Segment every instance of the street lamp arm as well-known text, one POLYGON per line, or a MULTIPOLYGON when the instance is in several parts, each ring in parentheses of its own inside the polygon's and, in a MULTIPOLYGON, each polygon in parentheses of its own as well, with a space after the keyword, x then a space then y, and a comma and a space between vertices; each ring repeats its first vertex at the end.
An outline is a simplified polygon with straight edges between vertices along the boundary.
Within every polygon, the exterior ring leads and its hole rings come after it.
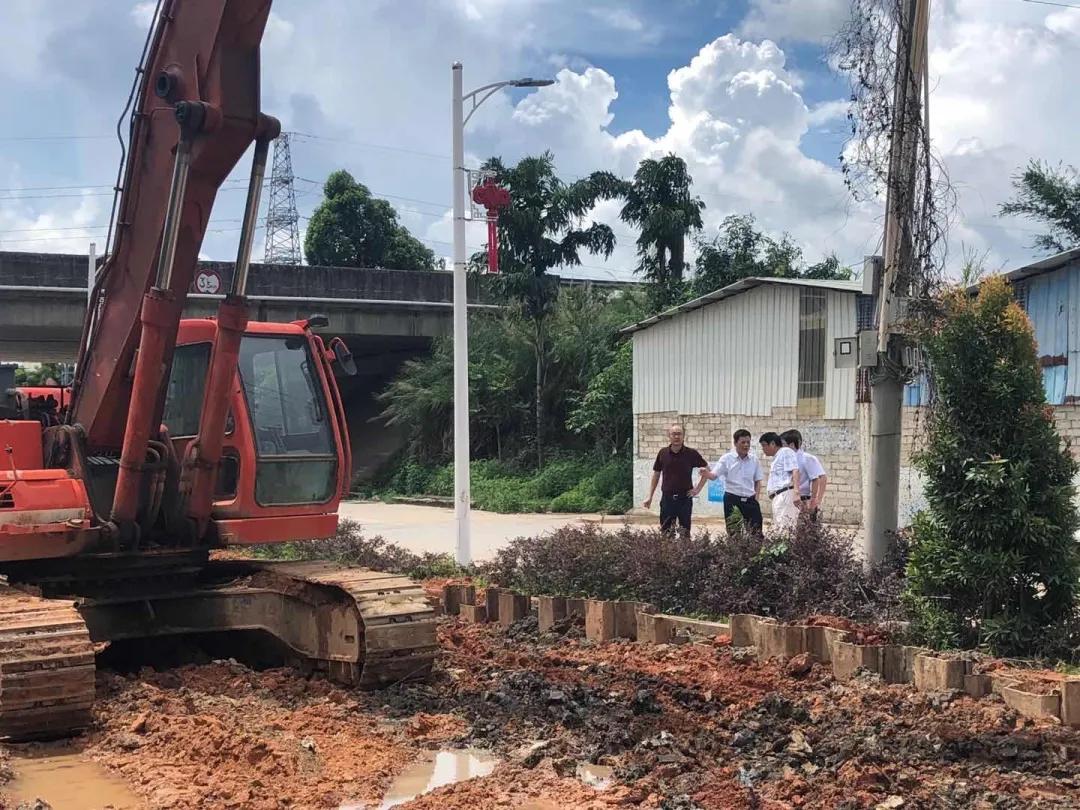
MULTIPOLYGON (((463 100, 471 99, 485 91, 491 91, 484 96, 484 100, 491 95, 491 93, 503 87, 514 85, 517 80, 506 80, 482 86, 462 96, 463 100)), ((479 102, 474 102, 474 106, 479 106, 483 99, 479 102)))
POLYGON ((468 114, 463 118, 462 126, 464 127, 480 105, 500 89, 506 86, 510 86, 514 82, 507 81, 485 86, 474 91, 463 97, 463 101, 467 99, 472 102, 468 114), (477 95, 485 90, 487 91, 483 96, 478 99, 477 95))

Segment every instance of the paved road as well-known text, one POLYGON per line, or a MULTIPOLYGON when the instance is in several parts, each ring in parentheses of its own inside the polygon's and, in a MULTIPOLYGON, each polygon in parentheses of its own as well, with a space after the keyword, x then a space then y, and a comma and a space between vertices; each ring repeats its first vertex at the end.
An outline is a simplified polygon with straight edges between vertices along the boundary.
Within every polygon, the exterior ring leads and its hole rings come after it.
MULTIPOLYGON (((371 502, 347 502, 340 505, 339 512, 342 518, 356 521, 363 526, 365 534, 379 535, 416 553, 431 552, 453 554, 455 549, 455 526, 453 510, 447 508, 371 502)), ((602 521, 599 515, 502 514, 472 511, 472 553, 475 560, 491 559, 498 549, 516 537, 534 535, 554 530, 573 523, 602 521)), ((623 517, 606 516, 602 522, 603 527, 617 528, 623 524, 623 517)), ((632 519, 635 524, 654 525, 655 516, 644 516, 632 519)))

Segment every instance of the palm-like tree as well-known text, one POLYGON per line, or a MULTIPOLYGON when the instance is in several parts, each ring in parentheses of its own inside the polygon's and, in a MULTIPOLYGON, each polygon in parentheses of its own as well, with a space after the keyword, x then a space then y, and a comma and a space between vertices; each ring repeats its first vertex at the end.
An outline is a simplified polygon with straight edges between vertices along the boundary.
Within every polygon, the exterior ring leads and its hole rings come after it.
POLYGON ((639 164, 632 181, 621 181, 606 173, 597 173, 591 180, 606 190, 606 196, 618 196, 626 200, 619 216, 621 220, 640 229, 637 242, 639 260, 638 272, 655 285, 657 303, 664 307, 679 296, 686 267, 685 246, 687 235, 703 227, 701 212, 705 206, 704 202, 690 193, 692 179, 683 158, 670 154, 659 159, 645 158, 639 164))
MULTIPOLYGON (((553 268, 580 265, 580 251, 609 257, 614 249, 615 238, 610 226, 593 222, 581 227, 582 220, 609 189, 605 183, 592 176, 567 185, 556 176, 552 154, 546 151, 543 155, 524 158, 512 167, 506 167, 499 158, 490 158, 483 168, 493 171, 497 182, 511 192, 511 205, 499 214, 499 241, 500 285, 520 306, 532 325, 530 339, 535 355, 535 435, 537 465, 543 462, 544 396, 549 344, 547 329, 558 293, 558 280, 547 272, 553 268)), ((473 258, 474 264, 484 265, 487 256, 479 254, 473 258)))

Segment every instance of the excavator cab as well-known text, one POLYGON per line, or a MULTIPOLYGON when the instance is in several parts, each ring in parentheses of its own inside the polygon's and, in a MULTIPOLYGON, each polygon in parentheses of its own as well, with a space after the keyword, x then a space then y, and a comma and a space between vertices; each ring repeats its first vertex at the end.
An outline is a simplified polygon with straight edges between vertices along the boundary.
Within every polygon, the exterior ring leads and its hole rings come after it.
MULTIPOLYGON (((342 404, 334 376, 337 357, 312 330, 312 319, 285 324, 249 323, 241 340, 216 479, 211 527, 217 545, 276 542, 332 536, 336 530, 338 502, 348 491, 351 460, 342 404)), ((212 319, 181 320, 167 391, 163 420, 178 458, 184 457, 198 430, 206 378, 217 327, 212 319)))

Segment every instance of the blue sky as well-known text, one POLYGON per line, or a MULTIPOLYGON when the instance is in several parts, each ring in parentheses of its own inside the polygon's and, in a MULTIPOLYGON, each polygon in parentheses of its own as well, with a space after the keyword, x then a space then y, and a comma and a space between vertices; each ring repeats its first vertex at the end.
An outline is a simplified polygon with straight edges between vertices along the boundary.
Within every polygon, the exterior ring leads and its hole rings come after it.
MULTIPOLYGON (((753 213, 771 233, 791 232, 811 261, 830 251, 853 263, 877 246, 881 206, 849 199, 836 159, 846 137, 846 81, 826 68, 824 43, 847 16, 847 0, 691 0, 604 2, 560 0, 277 0, 263 43, 263 107, 291 130, 319 137, 294 139, 293 156, 300 214, 307 217, 320 199, 318 183, 335 168, 345 168, 396 205, 404 222, 440 254, 449 252, 449 64, 462 59, 468 87, 524 74, 557 76, 553 88, 497 95, 471 121, 466 143, 473 162, 497 152, 509 160, 550 148, 566 178, 602 168, 629 175, 640 158, 672 151, 686 158, 706 207, 708 234, 730 213, 753 213)), ((112 132, 127 93, 149 19, 149 4, 132 0, 6 0, 0 7, 0 66, 8 112, 0 126, 0 249, 85 252, 88 240, 102 241, 119 154, 112 132)), ((1071 134, 1079 122, 1066 80, 1080 68, 1080 13, 1013 0, 935 0, 931 29, 932 119, 935 141, 961 197, 951 237, 952 251, 984 251, 991 266, 1014 266, 1031 258, 1032 223, 997 218, 996 206, 1009 195, 1009 175, 1031 157, 1076 163, 1071 134)), ((220 196, 203 249, 208 258, 233 258, 248 161, 244 158, 220 196)), ((626 275, 633 264, 633 234, 617 221, 617 208, 602 204, 593 216, 613 224, 621 241, 611 261, 585 258, 584 275, 626 275)), ((470 231, 471 244, 483 241, 482 232, 470 231)))

